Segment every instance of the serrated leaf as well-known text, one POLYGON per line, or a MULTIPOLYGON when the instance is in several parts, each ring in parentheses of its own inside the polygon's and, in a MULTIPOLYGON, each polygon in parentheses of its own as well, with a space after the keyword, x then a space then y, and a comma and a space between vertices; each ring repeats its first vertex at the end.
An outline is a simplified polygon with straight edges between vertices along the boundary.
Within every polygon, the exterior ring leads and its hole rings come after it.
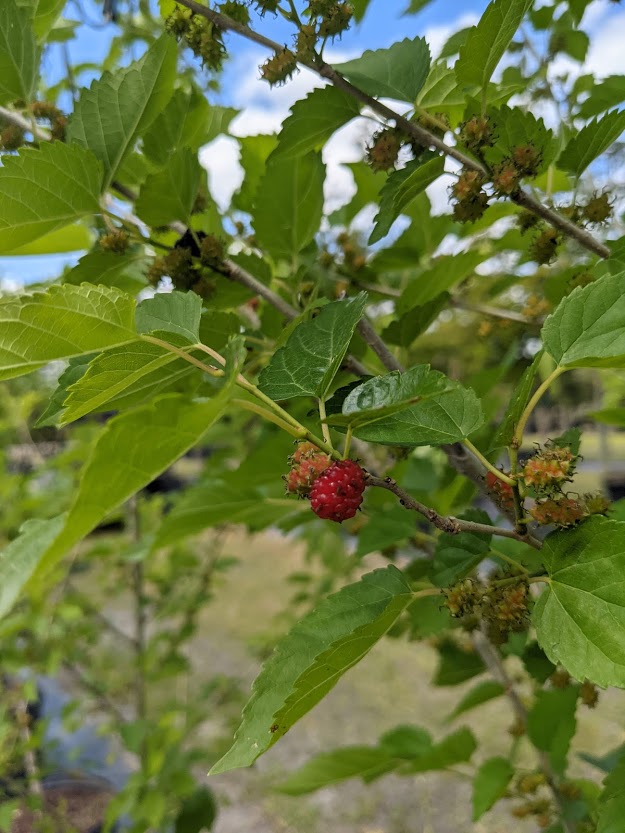
POLYGON ((21 150, 19 155, 4 155, 0 175, 0 252, 9 252, 73 222, 82 216, 100 212, 99 199, 101 167, 92 153, 76 145, 70 145, 60 142, 49 143, 45 141, 38 149, 30 148, 21 150))
POLYGON ((479 22, 470 29, 466 41, 460 48, 460 55, 455 67, 457 78, 462 85, 475 84, 482 90, 490 80, 496 68, 508 47, 524 16, 532 4, 532 0, 491 0, 479 22))
POLYGON ((379 211, 374 220, 375 224, 369 238, 369 244, 376 243, 388 234, 394 222, 409 204, 444 172, 444 157, 436 155, 427 155, 409 162, 405 167, 390 174, 380 193, 379 211))
POLYGON ((329 597, 292 629, 277 647, 273 655, 265 664, 254 685, 252 697, 244 709, 242 722, 232 747, 212 769, 213 774, 250 765, 282 736, 333 687, 342 675, 365 656, 377 641, 382 637, 412 600, 412 591, 400 571, 390 565, 364 576, 357 582, 346 587, 329 597))
POLYGON ((450 721, 454 720, 462 714, 475 708, 500 696, 505 693, 504 687, 498 682, 487 680, 477 685, 464 696, 446 720, 450 721))
POLYGON ((292 159, 316 150, 320 150, 333 133, 360 113, 360 106, 354 97, 332 86, 315 89, 304 99, 297 101, 291 109, 291 113, 283 123, 278 139, 278 143, 270 158, 272 162, 276 159, 292 159))
POLYGON ((622 103, 625 99, 625 76, 621 75, 609 76, 599 83, 593 85, 589 96, 581 105, 579 111, 580 118, 587 119, 600 114, 622 103))
POLYGON ((135 302, 130 296, 108 288, 85 285, 78 287, 66 284, 52 286, 45 292, 0 299, 0 379, 7 379, 27 373, 53 360, 83 355, 136 340, 134 325, 135 302))
POLYGON ((561 663, 577 680, 589 680, 601 686, 625 687, 625 598, 622 592, 622 578, 625 567, 625 523, 595 516, 573 529, 552 533, 546 538, 541 554, 550 578, 548 586, 539 597, 532 616, 540 644, 553 664, 561 663))
POLYGON ((342 413, 328 418, 330 424, 344 426, 350 425, 354 427, 366 425, 405 409, 436 394, 440 394, 449 388, 449 380, 440 371, 432 371, 429 365, 418 365, 404 372, 394 371, 383 376, 374 377, 353 389, 343 401, 342 413))
POLYGON ((345 300, 333 302, 324 306, 316 317, 297 326, 283 347, 279 348, 259 376, 259 388, 274 400, 283 400, 299 396, 313 396, 324 399, 345 355, 357 324, 364 312, 367 295, 361 292, 358 296, 345 300))
POLYGON ((57 380, 57 387, 50 396, 47 406, 35 424, 36 428, 58 425, 62 415, 68 387, 80 379, 85 373, 90 362, 95 357, 89 354, 71 359, 66 367, 57 380))
POLYGON ((491 446, 492 449, 500 448, 509 446, 513 439, 517 424, 528 402, 532 392, 535 378, 542 356, 542 351, 540 351, 529 366, 525 369, 512 394, 508 407, 496 433, 491 446))
POLYGON ((377 97, 386 97, 402 101, 413 102, 420 90, 428 74, 430 63, 430 50, 424 38, 414 38, 398 42, 386 49, 366 50, 359 58, 333 66, 352 83, 370 95, 377 97))
POLYGON ((599 799, 597 833, 620 833, 625 813, 625 757, 620 760, 615 769, 607 777, 604 782, 604 788, 599 799))
POLYGON ((5 104, 20 100, 26 102, 31 101, 39 67, 39 51, 28 10, 18 6, 15 0, 2 0, 0 7, 0 104, 5 104))
POLYGON ((474 822, 487 812, 498 800, 504 796, 515 772, 509 760, 499 757, 494 757, 484 762, 479 768, 475 776, 473 784, 473 813, 472 818, 474 822))
POLYGON ((485 158, 490 165, 494 166, 508 156, 515 147, 531 145, 539 152, 539 163, 536 173, 544 172, 554 160, 558 152, 558 144, 552 131, 547 128, 542 119, 537 119, 530 111, 515 107, 504 106, 489 108, 488 115, 492 124, 493 133, 497 138, 495 145, 485 150, 485 158))
POLYGON ((30 578, 35 570, 38 562, 40 553, 50 546, 64 526, 65 516, 60 516, 47 520, 27 520, 20 529, 19 534, 0 554, 0 618, 4 617, 10 610, 19 596, 22 588, 30 578))
POLYGON ((476 266, 483 261, 483 256, 478 252, 470 251, 448 256, 444 255, 432 260, 428 268, 413 277, 407 285, 397 303, 397 311, 402 314, 409 312, 415 307, 430 303, 441 293, 450 289, 473 273, 476 266))
POLYGON ((212 400, 193 402, 183 395, 164 396, 146 405, 123 413, 109 421, 97 440, 83 471, 77 493, 62 530, 52 543, 37 554, 37 570, 32 579, 35 583, 61 560, 69 549, 84 537, 110 512, 146 485, 191 448, 223 413, 231 396, 231 384, 226 384, 212 400), (139 435, 150 436, 150 443, 136 442, 139 435))
POLYGON ((561 367, 625 367, 625 271, 615 275, 607 275, 584 287, 579 287, 563 299, 553 313, 545 321, 541 335, 546 350, 561 367))
POLYGON ((313 152, 291 159, 278 159, 268 164, 256 191, 252 215, 254 228, 260 245, 275 259, 283 258, 290 261, 307 245, 312 241, 320 226, 323 208, 323 187, 325 176, 325 169, 320 153, 313 152))
POLYGON ((439 445, 460 441, 476 431, 483 423, 484 419, 480 402, 473 391, 452 381, 452 389, 409 408, 399 413, 358 429, 353 433, 360 438, 371 442, 408 447, 427 445, 439 445))
POLYGON ((139 60, 124 68, 119 69, 113 74, 106 72, 87 89, 83 89, 68 127, 68 138, 90 149, 103 164, 102 191, 108 187, 124 159, 131 150, 137 137, 150 126, 172 95, 175 76, 177 48, 174 40, 165 34, 160 37, 139 60))
POLYGON ((66 4, 66 0, 18 0, 17 5, 28 10, 31 18, 33 30, 39 41, 43 40, 53 27, 66 4))
POLYGON ((200 339, 199 332, 202 310, 202 299, 194 292, 174 291, 170 293, 158 293, 152 298, 147 299, 138 305, 136 309, 135 321, 137 333, 142 334, 175 334, 191 344, 198 343, 200 339))
POLYGON ((190 222, 191 214, 202 177, 202 169, 197 157, 197 153, 187 148, 183 148, 170 154, 167 165, 161 170, 148 176, 142 186, 135 207, 136 215, 149 226, 165 226, 174 221, 181 221, 188 225, 190 222))
POLYGON ((565 147, 560 156, 557 163, 559 168, 579 177, 593 161, 608 149, 612 143, 616 141, 625 129, 625 111, 613 111, 598 119, 594 119, 574 136, 565 147))
POLYGON ((539 692, 536 701, 528 713, 527 724, 527 731, 528 737, 536 748, 547 753, 554 771, 561 775, 566 771, 568 751, 576 730, 576 720, 575 716, 578 694, 578 689, 574 685, 566 688, 539 692))

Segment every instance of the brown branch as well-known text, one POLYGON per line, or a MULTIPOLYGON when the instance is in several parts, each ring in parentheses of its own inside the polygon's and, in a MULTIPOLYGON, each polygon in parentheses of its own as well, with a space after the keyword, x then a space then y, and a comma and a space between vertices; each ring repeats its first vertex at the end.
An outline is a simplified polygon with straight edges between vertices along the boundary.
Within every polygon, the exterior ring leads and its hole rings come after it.
POLYGON ((390 371, 404 371, 403 367, 376 331, 368 318, 365 315, 360 321, 357 327, 359 333, 368 345, 376 354, 386 369, 390 371))
POLYGON ((529 326, 533 325, 538 327, 542 326, 542 321, 529 318, 521 313, 501 308, 483 304, 467 302, 457 298, 452 297, 450 301, 450 305, 455 308, 465 311, 520 323, 529 326))
MULTIPOLYGON (((500 655, 483 631, 477 630, 473 632, 473 642, 476 650, 493 678, 503 686, 505 695, 508 697, 517 718, 523 726, 527 726, 528 711, 520 698, 512 680, 508 674, 500 655)), ((560 821, 566 833, 575 833, 575 829, 565 817, 564 812, 564 804, 555 773, 552 766, 547 753, 535 747, 541 769, 560 812, 560 821)))
POLYGON ((513 529, 507 529, 451 517, 442 516, 433 509, 421 503, 400 487, 391 477, 380 478, 367 473, 366 478, 368 485, 383 488, 397 496, 401 505, 424 516, 436 527, 444 532, 454 535, 464 532, 483 533, 518 540, 540 550, 541 543, 528 534, 524 535, 513 529))
POLYGON ((41 797, 42 795, 42 788, 35 753, 31 745, 32 737, 30 729, 30 718, 28 712, 28 704, 25 699, 19 698, 15 706, 15 716, 18 727, 21 740, 24 746, 23 754, 24 766, 28 783, 28 789, 31 795, 41 797))
MULTIPOLYGON (((411 121, 352 84, 330 65, 319 58, 308 61, 300 61, 300 63, 365 105, 382 117, 389 120, 424 147, 434 147, 445 155, 456 160, 467 169, 490 175, 486 167, 457 148, 447 144, 439 137, 422 126, 411 121)), ((608 247, 596 239, 588 232, 543 204, 526 192, 521 190, 511 197, 514 202, 540 217, 568 236, 575 239, 585 248, 603 258, 609 257, 610 251, 608 247)), ((221 29, 234 32, 279 54, 283 49, 283 45, 266 37, 220 13, 207 8, 194 0, 176 0, 179 4, 206 18, 221 29)))

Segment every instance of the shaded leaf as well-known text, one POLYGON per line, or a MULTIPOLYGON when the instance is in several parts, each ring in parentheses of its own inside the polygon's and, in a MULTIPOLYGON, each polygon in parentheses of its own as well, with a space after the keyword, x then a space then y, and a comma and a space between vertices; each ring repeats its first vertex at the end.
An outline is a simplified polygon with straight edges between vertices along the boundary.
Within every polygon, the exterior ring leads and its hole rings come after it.
POLYGON ((477 653, 461 650, 454 642, 445 642, 438 648, 439 654, 439 664, 433 680, 433 685, 443 686, 457 685, 482 673, 485 669, 485 665, 477 653))
POLYGON ((595 119, 574 135, 562 152, 558 160, 558 167, 578 177, 583 173, 593 160, 600 156, 625 130, 625 111, 613 111, 599 119, 595 119))
POLYGON ((187 148, 183 148, 170 154, 167 165, 160 171, 147 177, 141 188, 135 207, 136 214, 149 226, 165 226, 174 221, 182 221, 189 224, 192 211, 203 173, 197 157, 197 153, 187 148))
POLYGON ((512 394, 508 407, 493 440, 491 449, 506 447, 511 443, 519 420, 528 402, 532 392, 535 378, 542 356, 542 351, 540 351, 529 366, 524 371, 512 394))
POLYGON ((528 713, 527 724, 527 734, 532 743, 539 749, 547 753, 554 771, 560 774, 564 774, 566 767, 569 748, 576 729, 576 721, 575 716, 578 694, 578 687, 570 686, 565 688, 539 692, 535 703, 528 713))
POLYGON ((454 720, 460 715, 496 698, 500 697, 505 691, 504 687, 498 682, 487 680, 477 685, 464 696, 449 716, 448 721, 454 720))
POLYGON ((18 101, 31 102, 39 66, 39 52, 28 9, 20 7, 14 0, 3 0, 0 4, 0 105, 18 101))
POLYGON ((200 338, 199 333, 202 310, 202 299, 194 292, 174 291, 170 293, 158 293, 152 298, 147 299, 139 304, 136 309, 135 321, 137 333, 142 334, 155 334, 168 335, 175 334, 191 344, 199 343, 200 338))
POLYGON ((623 758, 605 780, 604 787, 599 800, 597 833, 620 833, 625 813, 625 758, 623 758))
MULTIPOLYGON (((489 553, 491 536, 484 533, 462 532, 456 535, 444 533, 438 537, 433 559, 431 579, 434 584, 439 587, 447 587, 469 574, 489 553)), ((462 515, 463 519, 489 524, 491 520, 485 511, 478 509, 470 509, 462 515)))

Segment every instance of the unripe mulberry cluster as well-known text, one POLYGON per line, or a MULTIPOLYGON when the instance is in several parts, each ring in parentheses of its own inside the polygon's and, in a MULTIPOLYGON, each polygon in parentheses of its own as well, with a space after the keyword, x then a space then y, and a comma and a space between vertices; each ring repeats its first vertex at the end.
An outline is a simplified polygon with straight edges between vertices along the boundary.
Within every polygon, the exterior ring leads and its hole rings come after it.
POLYGON ((464 122, 460 127, 459 140, 467 149, 478 155, 486 148, 494 145, 495 139, 489 117, 476 115, 464 122))
POLYGON ((12 124, 9 124, 0 130, 0 150, 9 151, 13 151, 17 150, 23 145, 25 137, 25 132, 17 126, 12 124))
POLYGON ((374 172, 383 172, 390 169, 394 169, 402 146, 402 140, 400 132, 394 129, 387 128, 377 132, 373 136, 370 144, 367 148, 365 161, 374 172))
POLYGON ((526 630, 529 624, 529 586, 527 580, 522 577, 513 577, 509 582, 505 579, 501 581, 491 581, 487 586, 471 579, 466 579, 452 586, 444 591, 446 605, 451 615, 456 618, 473 620, 475 624, 481 621, 485 626, 488 637, 495 645, 503 645, 508 639, 510 634, 526 630))
POLYGON ((314 513, 320 518, 332 520, 339 523, 354 516, 362 503, 366 482, 365 472, 355 461, 349 460, 334 461, 311 443, 299 443, 298 448, 290 458, 291 470, 285 478, 287 491, 309 499, 314 513))
POLYGON ((201 58, 203 65, 215 71, 219 71, 222 66, 226 53, 223 41, 223 30, 201 15, 194 14, 190 9, 177 7, 165 21, 165 29, 179 41, 184 41, 197 57, 201 58))
POLYGON ((48 121, 50 128, 50 139, 53 141, 64 141, 66 136, 66 131, 68 120, 64 113, 54 105, 48 102, 41 102, 37 101, 32 103, 31 108, 34 117, 39 121, 48 121))
POLYGON ((108 233, 99 238, 99 245, 101 249, 117 254, 122 254, 126 252, 130 243, 130 238, 127 232, 123 230, 116 230, 108 233))
POLYGON ((497 505, 504 511, 511 511, 514 506, 514 498, 512 486, 505 482, 490 471, 486 475, 486 484, 491 495, 497 505))
POLYGON ((563 528, 574 526, 591 515, 606 515, 611 504, 602 494, 594 493, 574 498, 564 495, 546 498, 538 501, 530 510, 530 514, 535 521, 542 525, 553 525, 563 528))
POLYGON ((318 27, 319 36, 323 38, 339 36, 348 29, 353 15, 353 10, 350 4, 346 2, 336 2, 336 0, 309 0, 308 10, 311 23, 315 22, 318 27))
POLYGON ((206 301, 215 291, 214 269, 218 269, 225 253, 224 243, 215 236, 200 231, 193 234, 188 230, 177 242, 172 250, 164 256, 155 258, 147 274, 148 281, 155 287, 163 277, 169 277, 177 291, 193 291, 206 301))
POLYGON ((461 173, 456 181, 451 187, 451 194, 455 201, 453 208, 453 215, 455 220, 462 223, 477 221, 484 213, 488 205, 489 197, 483 187, 486 181, 484 176, 476 171, 465 169, 461 173))
POLYGON ((297 70, 297 59, 295 54, 288 48, 284 48, 281 52, 277 52, 263 63, 259 68, 262 78, 273 86, 282 84, 292 77, 293 73, 297 70))
POLYGON ((547 442, 544 447, 539 449, 535 454, 526 461, 520 476, 525 486, 534 490, 538 495, 547 496, 552 496, 557 493, 561 493, 563 483, 572 481, 575 472, 578 456, 573 454, 570 448, 559 446, 551 442, 547 442))

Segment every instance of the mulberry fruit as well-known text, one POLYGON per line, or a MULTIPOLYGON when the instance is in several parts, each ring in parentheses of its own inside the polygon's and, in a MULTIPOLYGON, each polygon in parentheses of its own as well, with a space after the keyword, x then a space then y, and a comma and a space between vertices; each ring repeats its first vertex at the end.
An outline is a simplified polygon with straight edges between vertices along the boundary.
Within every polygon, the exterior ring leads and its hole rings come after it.
POLYGON ((320 518, 333 520, 339 523, 354 516, 361 505, 366 484, 365 472, 358 464, 350 460, 344 460, 331 464, 315 481, 310 492, 311 509, 320 518))

